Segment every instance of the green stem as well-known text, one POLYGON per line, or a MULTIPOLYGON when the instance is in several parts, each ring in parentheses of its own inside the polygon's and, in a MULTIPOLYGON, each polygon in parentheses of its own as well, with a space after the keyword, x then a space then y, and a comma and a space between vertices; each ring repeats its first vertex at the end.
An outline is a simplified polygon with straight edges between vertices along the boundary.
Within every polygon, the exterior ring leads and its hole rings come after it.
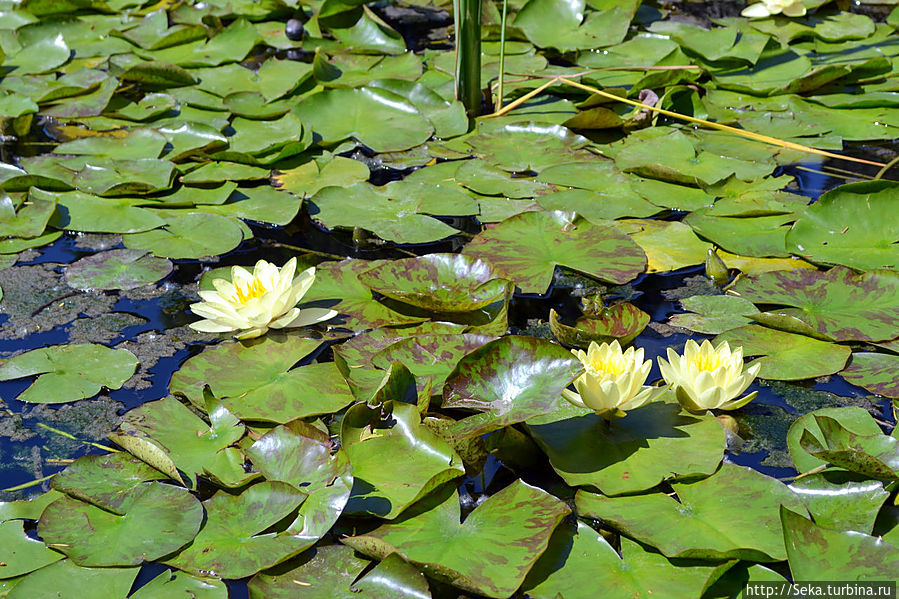
POLYGON ((456 98, 462 102, 469 117, 474 118, 480 114, 481 102, 481 87, 480 83, 481 67, 481 0, 454 0, 454 17, 456 33, 456 54, 455 87, 456 98))
POLYGON ((503 104, 504 90, 504 71, 506 23, 507 17, 507 0, 503 0, 503 5, 501 21, 500 57, 499 62, 499 74, 497 94, 495 105, 495 111, 501 110, 503 104))

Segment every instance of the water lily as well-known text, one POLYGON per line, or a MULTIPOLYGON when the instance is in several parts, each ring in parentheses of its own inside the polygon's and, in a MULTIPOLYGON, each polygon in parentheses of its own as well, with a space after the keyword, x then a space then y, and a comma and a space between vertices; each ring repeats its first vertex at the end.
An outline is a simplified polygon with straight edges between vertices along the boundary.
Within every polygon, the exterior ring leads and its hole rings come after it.
POLYGON ((571 351, 584 364, 586 372, 573 382, 577 393, 567 389, 563 390, 563 397, 574 405, 592 410, 598 415, 608 420, 625 416, 627 411, 637 408, 649 402, 663 392, 666 388, 647 387, 643 386, 651 368, 651 361, 643 361, 643 349, 630 348, 624 352, 616 339, 612 344, 591 342, 586 353, 580 349, 571 351))
POLYGON ((742 346, 732 351, 726 341, 715 347, 706 339, 701 346, 690 339, 686 344, 683 357, 668 347, 668 361, 659 357, 658 362, 663 378, 674 388, 677 399, 685 409, 693 413, 702 413, 711 409, 733 410, 745 405, 755 397, 758 392, 753 392, 740 399, 736 399, 754 380, 761 366, 757 363, 744 370, 742 346))
POLYGON ((307 268, 295 278, 296 258, 291 258, 281 269, 263 259, 257 262, 252 273, 242 267, 234 266, 231 272, 231 281, 215 278, 212 283, 216 290, 203 290, 198 293, 204 301, 190 305, 192 311, 205 319, 188 325, 193 329, 203 332, 224 332, 241 331, 235 337, 239 339, 248 339, 260 336, 270 328, 300 327, 328 320, 338 313, 333 310, 318 308, 299 309, 295 306, 312 285, 315 277, 315 267, 307 268))
POLYGON ((797 17, 806 15, 806 9, 801 0, 763 0, 763 1, 746 7, 741 13, 742 16, 755 18, 760 17, 766 17, 779 14, 783 14, 790 17, 797 17))

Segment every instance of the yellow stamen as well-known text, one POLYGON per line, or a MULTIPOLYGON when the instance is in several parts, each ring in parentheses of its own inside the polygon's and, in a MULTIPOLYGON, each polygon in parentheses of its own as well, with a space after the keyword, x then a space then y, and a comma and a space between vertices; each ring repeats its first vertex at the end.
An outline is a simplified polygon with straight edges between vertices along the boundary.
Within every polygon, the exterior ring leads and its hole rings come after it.
POLYGON ((261 281, 255 277, 249 283, 245 291, 241 286, 236 286, 236 301, 244 305, 251 299, 260 297, 268 291, 261 281))
POLYGON ((723 365, 721 358, 718 354, 711 354, 705 356, 701 355, 696 357, 694 364, 700 372, 705 371, 712 372, 723 365))
POLYGON ((613 355, 607 360, 598 359, 589 361, 589 367, 597 373, 604 373, 616 378, 628 370, 629 363, 624 360, 622 356, 615 356, 613 355))

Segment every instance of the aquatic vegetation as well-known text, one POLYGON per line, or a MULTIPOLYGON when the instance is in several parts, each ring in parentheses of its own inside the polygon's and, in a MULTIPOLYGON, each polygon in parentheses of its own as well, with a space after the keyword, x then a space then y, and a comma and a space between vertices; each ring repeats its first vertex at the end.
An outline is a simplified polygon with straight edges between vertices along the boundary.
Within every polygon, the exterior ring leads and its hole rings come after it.
POLYGON ((658 361, 662 375, 666 382, 673 387, 677 398, 687 411, 697 413, 715 409, 732 410, 742 407, 756 397, 757 392, 750 393, 739 399, 735 399, 748 388, 760 370, 762 364, 754 364, 744 370, 743 355, 743 347, 737 347, 732 351, 727 341, 721 342, 715 347, 707 339, 700 345, 691 339, 687 341, 682 356, 670 347, 667 351, 668 361, 660 357, 658 361))
POLYGON ((800 17, 806 14, 806 8, 801 0, 764 0, 747 6, 741 13, 742 16, 750 17, 754 18, 765 17, 781 14, 791 17, 800 17))
POLYGON ((614 340, 610 343, 599 344, 591 342, 587 351, 579 350, 572 350, 587 370, 573 382, 577 392, 566 389, 562 392, 563 397, 576 406, 593 410, 598 415, 608 420, 625 416, 627 411, 638 408, 647 403, 666 389, 643 386, 651 368, 651 361, 643 361, 643 349, 628 348, 624 353, 618 341, 614 340))
POLYGON ((306 326, 327 320, 337 315, 337 311, 320 308, 308 308, 301 310, 295 306, 311 287, 315 278, 315 268, 311 267, 303 271, 295 278, 296 259, 292 258, 281 268, 263 260, 257 262, 252 273, 239 266, 232 267, 230 280, 218 278, 211 280, 215 290, 200 290, 199 294, 203 302, 190 305, 190 309, 205 320, 189 324, 191 328, 203 332, 217 333, 238 331, 237 339, 249 339, 263 335, 270 328, 277 329, 306 326))

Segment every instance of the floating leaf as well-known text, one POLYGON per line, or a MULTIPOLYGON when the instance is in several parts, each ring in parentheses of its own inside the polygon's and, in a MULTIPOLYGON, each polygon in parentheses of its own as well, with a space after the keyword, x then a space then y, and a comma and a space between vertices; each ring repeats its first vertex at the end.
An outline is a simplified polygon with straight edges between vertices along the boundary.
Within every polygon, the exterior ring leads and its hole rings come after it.
MULTIPOLYGON (((298 565, 283 573, 261 573, 253 577, 249 583, 249 591, 251 599, 294 599, 297 595, 297 591, 300 587, 305 598, 311 599, 350 599, 366 595, 352 593, 351 586, 358 576, 371 562, 358 556, 353 548, 343 545, 322 545, 314 548, 303 554, 298 565)), ((396 593, 396 589, 391 589, 391 593, 396 593)))
POLYGON ((569 510, 565 504, 542 490, 517 481, 490 497, 470 514, 462 525, 458 498, 452 490, 430 498, 413 513, 393 523, 386 524, 368 533, 344 539, 344 543, 365 554, 381 559, 395 551, 412 563, 425 568, 436 577, 462 589, 498 598, 508 597, 520 586, 527 571, 546 548, 552 532, 569 510))
POLYGON ((480 124, 477 135, 466 138, 466 143, 474 149, 476 155, 493 165, 508 171, 540 171, 553 165, 571 161, 573 156, 582 157, 571 153, 589 143, 587 139, 572 132, 566 127, 541 123, 517 123, 493 125, 485 121, 480 124))
POLYGON ((128 500, 113 513, 66 496, 44 509, 39 525, 40 535, 48 545, 58 548, 77 564, 83 566, 118 566, 139 565, 145 561, 151 561, 176 551, 194 538, 203 520, 203 511, 199 502, 185 489, 154 482, 141 484, 130 492, 128 500))
POLYGON ((157 256, 171 258, 198 258, 226 253, 238 246, 243 239, 243 232, 238 224, 229 218, 213 214, 194 212, 188 212, 180 215, 168 217, 164 228, 123 236, 123 241, 127 248, 148 251, 157 256))
POLYGON ((757 309, 751 302, 739 297, 724 295, 715 295, 711 296, 696 296, 680 299, 682 307, 692 312, 684 314, 674 314, 668 320, 668 324, 705 334, 717 334, 744 326, 752 320, 749 316, 756 313, 757 309))
POLYGON ((117 389, 134 374, 138 363, 137 358, 127 350, 110 348, 94 344, 75 344, 46 347, 30 351, 4 361, 0 367, 0 381, 39 375, 34 383, 16 398, 20 401, 35 403, 61 403, 91 397, 99 393, 102 388, 117 389))
POLYGON ((787 236, 787 250, 811 261, 826 264, 841 264, 857 269, 897 268, 899 264, 899 226, 891 211, 899 196, 899 184, 886 181, 878 181, 844 185, 825 193, 799 218, 787 236))
POLYGON ((786 441, 796 470, 803 473, 827 464, 824 460, 814 457, 802 448, 800 441, 808 432, 818 439, 819 444, 825 444, 824 435, 819 426, 816 417, 822 415, 838 421, 844 428, 858 435, 868 436, 879 435, 882 431, 876 422, 866 410, 853 406, 836 408, 822 408, 801 416, 792 424, 788 432, 786 441))
POLYGON ((359 275, 360 281, 372 289, 390 298, 428 310, 438 312, 467 312, 483 308, 504 298, 508 292, 509 282, 499 277, 494 269, 485 261, 458 254, 430 254, 420 257, 383 262, 359 275))
POLYGON ((550 310, 549 324, 554 336, 563 344, 587 348, 592 341, 600 343, 610 343, 617 339, 622 346, 629 344, 644 330, 651 320, 650 316, 629 302, 623 302, 602 309, 599 314, 578 318, 574 326, 570 327, 559 322, 558 315, 554 309, 550 310))
POLYGON ((330 160, 320 159, 311 160, 295 168, 283 171, 274 175, 273 180, 280 184, 281 188, 294 194, 301 198, 313 196, 325 187, 349 187, 355 184, 368 180, 370 173, 368 166, 363 162, 339 156, 332 156, 330 160))
POLYGON ((594 486, 607 495, 616 495, 649 489, 666 480, 714 473, 722 459, 725 446, 724 432, 719 422, 711 417, 697 417, 680 413, 679 403, 655 402, 630 412, 626 417, 610 423, 594 414, 568 409, 527 421, 529 432, 547 455, 553 468, 571 486, 594 486))
POLYGON ((0 205, 5 213, 0 218, 0 236, 26 237, 24 238, 37 237, 43 233, 51 216, 56 208, 57 201, 56 197, 43 194, 39 189, 36 193, 29 194, 28 201, 19 206, 13 208, 13 201, 7 196, 0 196, 0 205), (7 212, 7 208, 13 211, 7 212))
POLYGON ((647 255, 647 272, 665 272, 703 263, 711 246, 697 237, 690 227, 680 222, 642 219, 615 221, 614 226, 628 234, 647 255))
POLYGON ((762 356, 749 364, 761 363, 761 368, 758 374, 759 378, 778 380, 799 380, 832 374, 841 370, 851 354, 850 348, 843 346, 756 325, 747 325, 725 331, 714 339, 715 345, 727 341, 731 347, 743 347, 744 356, 762 356))
POLYGON ((182 572, 166 570, 148 582, 134 593, 130 595, 131 599, 157 599, 161 597, 175 597, 186 596, 192 599, 227 599, 229 593, 223 581, 207 578, 198 578, 182 572))
POLYGON ((149 210, 132 206, 128 200, 107 199, 77 191, 59 193, 47 192, 37 189, 32 189, 31 196, 57 202, 56 211, 49 223, 56 228, 87 232, 97 232, 132 233, 146 231, 165 225, 167 222, 149 210))
POLYGON ((465 246, 463 254, 487 261, 504 277, 515 281, 524 293, 545 293, 551 283, 554 266, 561 265, 608 282, 625 283, 640 274, 645 268, 645 256, 640 248, 624 234, 612 227, 600 227, 581 219, 572 221, 568 213, 555 212, 529 212, 512 217, 478 235, 465 246))
POLYGON ((305 494, 283 482, 261 482, 236 495, 220 491, 202 503, 206 513, 206 521, 191 545, 164 563, 197 575, 213 575, 225 578, 240 578, 249 576, 283 561, 298 553, 308 546, 306 541, 289 535, 266 531, 296 509, 306 498, 305 494))
POLYGON ((0 539, 3 549, 3 565, 0 577, 5 578, 10 578, 23 575, 58 561, 65 556, 49 548, 41 541, 30 538, 24 531, 24 523, 20 520, 10 520, 0 524, 0 539))
POLYGON ((797 496, 780 482, 747 468, 725 464, 716 475, 696 483, 672 485, 680 501, 661 493, 619 498, 610 498, 578 491, 575 501, 580 515, 601 519, 635 539, 658 548, 666 557, 684 557, 708 559, 723 559, 736 558, 766 562, 784 560, 786 554, 779 526, 779 509, 781 505, 804 514, 806 510, 797 496))
POLYGON ((165 479, 166 475, 125 452, 120 452, 104 455, 93 455, 81 457, 64 470, 53 477, 51 484, 53 488, 70 496, 114 513, 121 513, 127 508, 126 504, 132 501, 131 494, 140 483, 165 479))
POLYGON ((583 365, 568 351, 547 341, 530 337, 508 336, 486 344, 463 358, 448 377, 443 392, 443 408, 471 408, 482 413, 460 420, 452 430, 453 435, 465 438, 485 433, 553 411, 562 402, 561 391, 583 372, 583 365))
POLYGON ((807 430, 803 432, 799 442, 802 449, 814 457, 831 464, 872 478, 891 479, 899 479, 899 439, 882 434, 866 435, 859 435, 843 427, 839 421, 824 415, 814 415, 820 433, 820 437, 807 430))
POLYGON ((74 595, 82 599, 120 599, 127 595, 140 569, 136 567, 124 568, 86 568, 77 566, 70 560, 62 560, 31 573, 19 581, 8 594, 6 599, 33 599, 37 597, 62 597, 74 595))
POLYGON ((757 304, 775 304, 796 307, 779 311, 779 313, 795 317, 806 323, 819 333, 836 340, 886 341, 895 337, 895 323, 899 316, 899 272, 879 270, 857 274, 848 268, 836 267, 825 272, 810 270, 780 271, 761 274, 756 277, 739 279, 728 292, 757 304))
POLYGON ((80 289, 92 289, 107 290, 118 289, 127 290, 150 284, 169 275, 174 268, 169 260, 149 256, 142 250, 121 249, 102 252, 79 259, 66 268, 65 274, 68 285, 80 289))
POLYGON ((408 506, 444 483, 464 474, 460 458, 447 443, 420 423, 420 415, 416 406, 389 400, 384 404, 373 408, 363 404, 358 404, 349 409, 342 419, 340 437, 341 443, 351 462, 355 479, 353 493, 347 508, 351 512, 372 514, 388 519, 393 519, 408 506))
POLYGON ((848 366, 839 374, 847 381, 878 395, 891 398, 899 398, 899 356, 870 352, 857 352, 852 354, 852 358, 848 366))
POLYGON ((882 482, 873 480, 863 480, 843 472, 830 471, 805 477, 795 481, 789 486, 803 501, 818 525, 835 530, 852 530, 868 534, 873 530, 879 510, 889 496, 882 482))

